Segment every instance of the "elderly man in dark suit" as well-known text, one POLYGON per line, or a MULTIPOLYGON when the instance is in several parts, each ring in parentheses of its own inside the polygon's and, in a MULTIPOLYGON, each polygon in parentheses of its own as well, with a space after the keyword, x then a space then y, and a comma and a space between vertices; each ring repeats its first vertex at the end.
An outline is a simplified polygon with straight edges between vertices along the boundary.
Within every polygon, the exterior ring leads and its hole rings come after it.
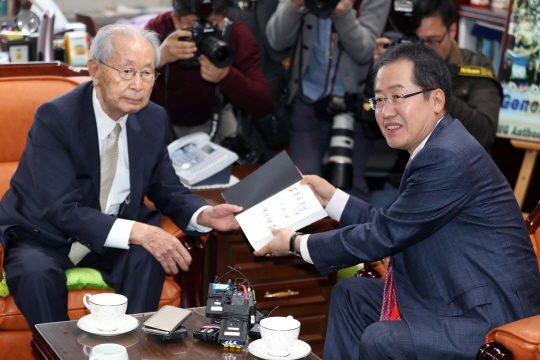
POLYGON ((377 210, 365 202, 347 195, 317 176, 306 176, 303 182, 310 185, 330 216, 340 221, 340 229, 320 234, 298 235, 287 229, 274 230, 275 238, 255 254, 262 255, 269 251, 280 256, 291 250, 314 264, 322 274, 363 262, 376 260, 391 256, 386 279, 349 278, 338 283, 333 291, 324 354, 325 359, 456 359, 473 358, 489 330, 506 323, 540 313, 540 274, 534 251, 513 193, 506 180, 480 144, 469 134, 460 121, 451 117, 446 110, 451 94, 450 75, 443 61, 435 51, 421 43, 392 47, 375 62, 374 98, 370 102, 375 111, 377 121, 389 145, 410 152, 410 161, 405 170, 399 191, 400 196, 390 208, 377 210))
POLYGON ((159 42, 155 33, 121 25, 112 25, 101 28, 94 40, 88 65, 92 81, 81 85, 69 93, 40 106, 28 135, 27 144, 9 190, 0 202, 0 240, 7 248, 5 260, 6 281, 17 305, 26 318, 32 331, 36 323, 68 320, 66 279, 64 271, 75 266, 93 267, 102 271, 105 281, 119 293, 129 297, 127 313, 157 311, 165 273, 176 274, 179 267, 186 272, 192 259, 178 239, 159 228, 161 216, 159 211, 147 209, 143 202, 146 196, 188 234, 199 235, 214 228, 225 231, 239 227, 232 214, 242 209, 233 205, 210 206, 183 186, 173 168, 166 147, 168 123, 166 110, 148 101, 157 75, 155 67, 159 60, 159 42))

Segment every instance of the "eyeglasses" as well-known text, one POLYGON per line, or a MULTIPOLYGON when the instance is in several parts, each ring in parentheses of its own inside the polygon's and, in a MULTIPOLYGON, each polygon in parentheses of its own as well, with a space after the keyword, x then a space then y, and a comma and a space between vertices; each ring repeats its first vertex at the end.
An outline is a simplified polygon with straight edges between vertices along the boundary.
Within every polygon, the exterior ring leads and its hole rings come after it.
POLYGON ((439 45, 444 40, 448 33, 448 29, 440 38, 441 39, 430 39, 424 40, 426 44, 433 47, 439 45))
POLYGON ((401 94, 396 95, 392 95, 389 97, 378 97, 370 98, 369 101, 372 110, 377 111, 381 111, 389 100, 393 107, 399 107, 405 103, 405 99, 425 92, 431 91, 436 89, 428 89, 417 92, 405 95, 401 94))
POLYGON ((142 80, 147 82, 151 82, 155 81, 160 74, 154 70, 147 70, 137 71, 132 68, 125 68, 119 69, 109 65, 101 61, 97 61, 100 63, 108 67, 118 71, 121 78, 127 80, 132 80, 138 72, 139 74, 140 72, 142 80))

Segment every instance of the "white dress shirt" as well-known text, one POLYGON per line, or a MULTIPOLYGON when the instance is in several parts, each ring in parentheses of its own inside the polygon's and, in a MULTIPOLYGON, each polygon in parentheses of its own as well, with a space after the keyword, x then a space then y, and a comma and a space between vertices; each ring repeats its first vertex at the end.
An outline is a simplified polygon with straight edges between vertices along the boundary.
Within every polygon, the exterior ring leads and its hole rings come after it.
MULTIPOLYGON (((326 212, 331 219, 338 221, 340 221, 340 219, 350 195, 346 193, 339 189, 337 189, 335 193, 330 200, 325 209, 326 212)), ((307 243, 309 237, 310 236, 306 234, 301 237, 300 242, 300 251, 303 259, 307 262, 314 264, 310 256, 307 243)), ((409 160, 409 162, 422 150, 434 130, 442 119, 442 116, 438 121, 433 129, 430 133, 419 145, 413 152, 409 160)))
MULTIPOLYGON (((102 109, 94 88, 92 96, 93 107, 96 119, 99 147, 100 160, 103 154, 108 136, 117 123, 121 125, 122 129, 119 136, 118 143, 118 161, 117 168, 104 213, 108 215, 117 216, 122 204, 129 205, 130 185, 129 158, 126 125, 128 114, 117 120, 111 119, 102 109)), ((125 249, 129 249, 129 237, 135 221, 125 219, 117 218, 114 223, 103 246, 107 247, 125 249)), ((202 226, 197 224, 196 220, 200 212, 209 206, 203 206, 196 211, 193 215, 188 226, 188 230, 195 230, 201 232, 210 232, 212 228, 202 226)), ((84 247, 88 250, 79 255, 80 259, 91 251, 88 247, 84 247)), ((73 249, 69 252, 71 257, 73 249)))

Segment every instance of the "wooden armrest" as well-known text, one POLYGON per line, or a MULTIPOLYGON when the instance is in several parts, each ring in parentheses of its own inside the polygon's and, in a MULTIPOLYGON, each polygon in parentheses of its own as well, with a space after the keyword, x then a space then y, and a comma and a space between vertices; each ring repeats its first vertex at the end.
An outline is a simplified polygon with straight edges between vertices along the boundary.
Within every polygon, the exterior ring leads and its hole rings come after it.
POLYGON ((202 282, 202 264, 204 256, 204 245, 205 241, 198 237, 184 236, 179 239, 187 250, 188 250, 192 258, 192 261, 187 272, 180 271, 177 275, 174 276, 176 282, 180 285, 182 293, 180 307, 185 308, 197 307, 202 305, 202 300, 201 298, 202 290, 201 286, 202 282))
POLYGON ((496 342, 492 342, 483 345, 477 352, 476 360, 495 360, 493 359, 502 360, 514 360, 514 357, 512 353, 502 345, 496 342))
POLYGON ((388 257, 378 261, 364 263, 364 269, 358 271, 355 277, 364 277, 381 279, 385 279, 386 275, 386 271, 389 261, 390 257, 388 257))

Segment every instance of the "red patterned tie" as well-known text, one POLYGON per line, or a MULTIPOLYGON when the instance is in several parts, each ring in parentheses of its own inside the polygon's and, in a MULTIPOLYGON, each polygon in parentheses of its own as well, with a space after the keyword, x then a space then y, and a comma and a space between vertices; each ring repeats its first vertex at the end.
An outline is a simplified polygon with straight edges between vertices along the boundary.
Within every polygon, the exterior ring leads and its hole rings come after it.
MULTIPOLYGON (((395 292, 393 273, 392 264, 392 259, 390 259, 386 272, 386 276, 383 296, 383 300, 380 318, 380 321, 389 321, 402 320, 400 312, 398 308, 395 292)), ((409 159, 407 165, 410 163, 411 159, 409 159)))
POLYGON ((401 314, 400 314, 397 303, 395 293, 393 274, 392 265, 392 259, 390 259, 386 272, 386 277, 383 296, 383 301, 380 318, 380 321, 386 321, 402 320, 401 314))

